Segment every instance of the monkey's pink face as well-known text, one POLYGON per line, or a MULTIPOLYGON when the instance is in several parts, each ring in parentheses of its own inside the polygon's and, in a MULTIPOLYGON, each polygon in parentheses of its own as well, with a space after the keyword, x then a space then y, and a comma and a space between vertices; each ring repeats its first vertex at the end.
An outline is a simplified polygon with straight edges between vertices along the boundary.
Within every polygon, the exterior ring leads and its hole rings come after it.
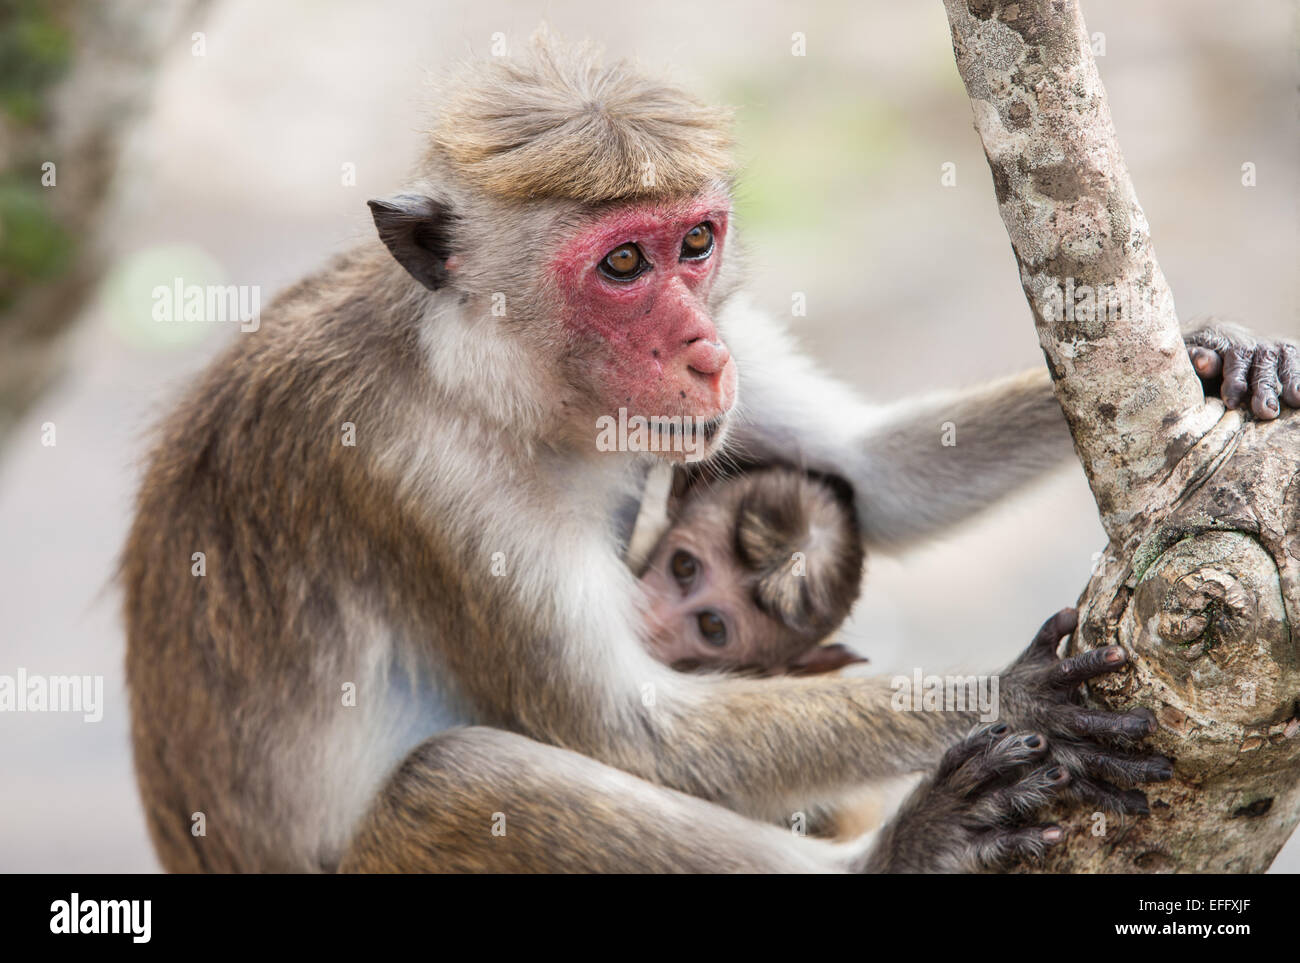
POLYGON ((551 268, 563 297, 563 323, 579 357, 590 360, 583 374, 591 379, 598 415, 616 415, 622 407, 628 416, 704 418, 706 437, 713 440, 736 399, 737 367, 716 328, 707 300, 725 251, 729 206, 724 195, 707 195, 683 201, 629 204, 617 207, 585 229, 561 249, 551 268))

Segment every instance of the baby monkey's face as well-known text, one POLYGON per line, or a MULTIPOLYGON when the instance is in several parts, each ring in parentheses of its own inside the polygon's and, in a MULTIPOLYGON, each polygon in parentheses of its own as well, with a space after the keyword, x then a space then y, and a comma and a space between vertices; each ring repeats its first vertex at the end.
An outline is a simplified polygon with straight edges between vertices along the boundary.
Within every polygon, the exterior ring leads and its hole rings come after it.
MULTIPOLYGON (((731 531, 729 519, 696 512, 702 517, 686 519, 669 530, 658 544, 641 581, 647 598, 648 644, 658 659, 676 667, 742 667, 769 668, 770 654, 792 646, 784 645, 791 633, 782 623, 760 611, 748 591, 745 574, 731 550, 731 531)), ((807 640, 794 647, 807 648, 807 640)))
MULTIPOLYGON (((759 606, 755 590, 755 573, 737 558, 737 514, 744 488, 723 489, 720 493, 694 500, 656 545, 641 583, 646 601, 646 642, 655 657, 679 670, 720 669, 746 670, 768 675, 830 671, 853 662, 865 661, 843 645, 818 645, 839 622, 821 625, 819 631, 795 629, 759 606)), ((774 577, 804 580, 792 557, 787 570, 774 577)))

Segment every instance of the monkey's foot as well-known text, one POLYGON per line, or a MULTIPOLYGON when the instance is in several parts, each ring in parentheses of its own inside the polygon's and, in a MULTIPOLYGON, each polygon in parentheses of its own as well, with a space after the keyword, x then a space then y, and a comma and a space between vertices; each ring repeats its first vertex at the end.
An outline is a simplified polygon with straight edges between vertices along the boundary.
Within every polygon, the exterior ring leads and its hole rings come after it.
POLYGON ((997 868, 1013 860, 1035 859, 1063 836, 1060 826, 1026 824, 1036 811, 1054 799, 1070 782, 1069 772, 1048 760, 1049 740, 1038 732, 1013 732, 1006 722, 983 726, 944 755, 934 776, 916 789, 884 831, 865 868, 868 872, 973 872, 997 868))

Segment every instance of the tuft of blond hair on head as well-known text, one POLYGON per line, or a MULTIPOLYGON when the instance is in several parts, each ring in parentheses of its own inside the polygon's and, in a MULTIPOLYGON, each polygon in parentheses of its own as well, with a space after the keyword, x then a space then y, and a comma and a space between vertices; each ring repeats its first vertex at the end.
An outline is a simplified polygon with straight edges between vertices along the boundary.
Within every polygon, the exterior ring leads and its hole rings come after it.
POLYGON ((506 199, 565 198, 589 203, 688 196, 727 176, 732 168, 729 110, 707 105, 676 86, 652 78, 627 61, 604 63, 601 49, 587 42, 567 43, 542 26, 519 56, 469 64, 446 86, 433 135, 433 149, 464 181, 491 195, 506 199))

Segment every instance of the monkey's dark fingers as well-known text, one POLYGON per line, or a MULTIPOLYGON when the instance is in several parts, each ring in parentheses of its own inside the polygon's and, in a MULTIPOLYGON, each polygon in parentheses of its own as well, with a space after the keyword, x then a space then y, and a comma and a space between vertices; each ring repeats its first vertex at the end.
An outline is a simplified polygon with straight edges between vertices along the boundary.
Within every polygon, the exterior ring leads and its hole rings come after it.
POLYGON ((1222 400, 1229 409, 1237 409, 1243 406, 1249 394, 1250 389, 1249 378, 1255 352, 1253 345, 1243 345, 1235 344, 1223 355, 1223 367, 1221 391, 1222 400))
POLYGON ((1278 368, 1278 374, 1282 387, 1282 399, 1289 407, 1300 408, 1300 347, 1284 342, 1280 347, 1280 358, 1278 368))
POLYGON ((1222 369, 1221 355, 1213 349, 1196 345, 1188 345, 1189 357, 1198 376, 1204 381, 1214 381, 1220 376, 1222 369))
POLYGON ((1088 739, 1099 739, 1125 745, 1134 743, 1155 732, 1155 717, 1151 711, 1144 708, 1122 713, 1115 713, 1064 704, 1051 709, 1050 722, 1068 735, 1088 739))
POLYGON ((1251 389, 1251 411, 1258 420, 1273 420, 1280 414, 1281 408, 1279 397, 1282 385, 1278 378, 1279 351, 1275 346, 1266 344, 1256 347, 1249 374, 1251 389))
POLYGON ((1101 674, 1118 670, 1127 663, 1127 655, 1120 646, 1109 646, 1088 651, 1061 661, 1052 668, 1045 681, 1049 686, 1059 689, 1073 689, 1081 683, 1101 674))
POLYGON ((1037 810, 1045 805, 1071 782, 1071 777, 1066 767, 1055 765, 1037 768, 1012 785, 996 789, 973 803, 972 812, 977 818, 990 823, 999 823, 1017 820, 1037 810))
POLYGON ((1027 764, 1043 758, 1047 753, 1048 741, 1042 734, 1034 732, 1019 732, 1005 736, 988 746, 984 751, 974 754, 955 770, 948 779, 949 789, 960 795, 969 795, 988 782, 1005 777, 1027 764))
POLYGON ((1075 801, 1098 805, 1109 812, 1142 815, 1150 815, 1149 803, 1145 793, 1136 789, 1125 790, 1102 780, 1089 779, 1085 777, 1075 780, 1069 788, 1068 796, 1075 801))
POLYGON ((978 727, 964 739, 946 751, 939 763, 936 772, 939 779, 945 779, 976 755, 986 752, 990 747, 1010 733, 1010 726, 1002 721, 992 724, 978 727))
MULTIPOLYGON (((1173 762, 1162 755, 1137 756, 1113 754, 1086 747, 1071 747, 1071 759, 1069 763, 1073 771, 1086 773, 1090 777, 1117 784, 1123 787, 1132 787, 1143 783, 1168 781, 1173 775, 1173 762)), ((1063 747, 1057 743, 1057 755, 1062 756, 1063 747)))
POLYGON ((973 856, 979 868, 996 869, 1014 861, 1040 861, 1048 847, 1058 844, 1064 837, 1064 830, 1058 825, 1050 824, 1012 829, 998 829, 987 831, 975 839, 973 846, 973 856))
POLYGON ((1078 613, 1074 608, 1066 608, 1059 611, 1044 623, 1022 657, 1022 661, 1047 660, 1055 660, 1057 649, 1061 641, 1077 627, 1078 613))
MULTIPOLYGON (((1229 337, 1217 327, 1212 326, 1203 328, 1186 336, 1185 341, 1189 348, 1195 346, 1207 349, 1218 356, 1224 355, 1234 345, 1234 339, 1229 337)), ((1247 336, 1243 329, 1237 329, 1238 341, 1245 341, 1247 336)))

